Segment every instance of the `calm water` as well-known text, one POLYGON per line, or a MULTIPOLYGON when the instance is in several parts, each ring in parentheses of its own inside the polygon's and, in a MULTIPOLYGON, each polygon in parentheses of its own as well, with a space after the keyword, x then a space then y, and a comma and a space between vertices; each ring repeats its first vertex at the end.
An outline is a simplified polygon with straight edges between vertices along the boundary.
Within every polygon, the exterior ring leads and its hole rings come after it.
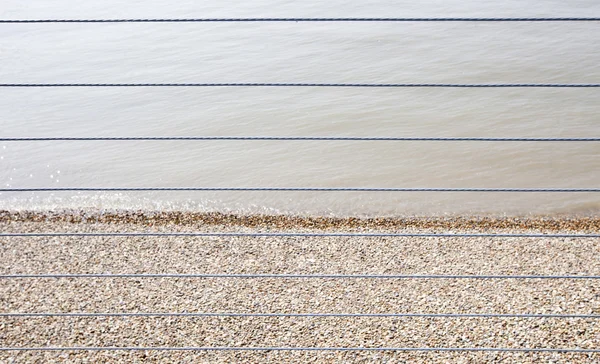
MULTIPOLYGON (((600 83, 600 23, 278 23, 166 24, 0 24, 0 83, 204 82, 508 83, 600 83)), ((272 88, 50 88, 46 89, 0 89, 0 134, 5 137, 46 136, 303 136, 572 137, 600 137, 600 89, 416 89, 272 88)), ((182 186, 455 187, 600 187, 600 143, 364 142, 259 142, 222 141, 162 142, 50 142, 0 144, 0 185, 16 187, 182 186)), ((277 193, 167 193, 0 194, 0 209, 76 207, 260 211, 339 215, 589 213, 600 212, 600 194, 376 193, 277 193)), ((512 1, 491 2, 471 0, 405 1, 226 1, 146 1, 4 0, 0 3, 1 19, 48 18, 339 17, 487 17, 600 16, 600 2, 593 0, 565 1, 512 1)))

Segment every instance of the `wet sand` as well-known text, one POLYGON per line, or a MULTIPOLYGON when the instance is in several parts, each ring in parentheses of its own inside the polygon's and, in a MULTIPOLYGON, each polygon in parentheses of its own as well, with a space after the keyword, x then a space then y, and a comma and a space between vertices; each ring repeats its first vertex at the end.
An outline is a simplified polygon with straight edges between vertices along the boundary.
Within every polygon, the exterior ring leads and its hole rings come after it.
MULTIPOLYGON (((162 237, 0 237, 1 274, 88 273, 250 273, 297 274, 600 275, 600 238, 369 237, 162 237)), ((600 280, 478 279, 340 279, 212 278, 73 278, 65 279, 0 279, 0 312, 32 312, 311 313, 483 313, 512 314, 600 314, 600 280)), ((600 320, 595 318, 417 317, 0 317, 0 347, 70 346, 237 347, 463 347, 600 349, 600 320)), ((488 233, 600 233, 600 219, 591 217, 532 217, 514 218, 470 217, 382 219, 304 218, 277 216, 241 216, 217 214, 115 212, 70 212, 54 213, 0 213, 0 232, 347 232, 488 233)), ((0 352, 0 362, 269 362, 315 361, 320 362, 449 362, 470 363, 493 362, 599 362, 600 354, 562 353, 439 352, 303 352, 289 351, 173 352, 145 351, 85 352, 33 352, 0 352)))

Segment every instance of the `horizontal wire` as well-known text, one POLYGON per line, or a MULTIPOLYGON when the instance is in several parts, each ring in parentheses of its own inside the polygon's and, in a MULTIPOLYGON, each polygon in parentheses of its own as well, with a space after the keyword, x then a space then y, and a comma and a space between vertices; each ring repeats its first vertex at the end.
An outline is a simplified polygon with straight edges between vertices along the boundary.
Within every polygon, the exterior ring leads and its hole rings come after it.
POLYGON ((159 23, 174 22, 178 23, 185 22, 569 22, 592 21, 600 21, 599 17, 545 17, 541 18, 529 17, 500 17, 496 18, 490 17, 478 17, 474 18, 464 17, 446 17, 442 18, 428 17, 419 18, 415 17, 378 17, 360 18, 356 17, 352 18, 327 18, 282 17, 278 18, 188 18, 170 19, 166 18, 160 19, 141 18, 137 19, 1 19, 0 23, 159 23))
POLYGON ((520 192, 531 192, 562 193, 600 192, 600 188, 385 188, 351 187, 46 187, 42 188, 0 188, 0 192, 40 192, 93 191, 99 192, 100 191, 296 191, 319 192, 520 192))
POLYGON ((469 348, 433 347, 410 347, 406 348, 396 347, 0 347, 0 351, 373 351, 438 352, 541 352, 564 353, 600 353, 600 349, 560 348, 489 348, 485 347, 469 348))
POLYGON ((0 87, 92 87, 352 87, 375 88, 480 88, 595 88, 600 87, 600 83, 574 83, 570 84, 558 83, 524 83, 490 84, 428 83, 318 83, 1 83, 0 87))
POLYGON ((190 274, 168 273, 128 273, 122 274, 102 273, 96 274, 4 274, 0 275, 0 279, 61 278, 221 278, 276 279, 594 279, 600 279, 600 276, 590 275, 395 275, 373 274, 263 274, 190 274))
POLYGON ((345 317, 368 318, 403 317, 430 318, 546 318, 569 319, 573 318, 578 319, 600 319, 600 315, 588 314, 490 314, 486 313, 476 314, 438 313, 439 314, 417 313, 341 313, 189 313, 186 312, 182 313, 0 313, 0 317, 296 317, 309 318, 345 317))
POLYGON ((502 233, 398 233, 292 233, 284 233, 280 232, 264 233, 223 233, 219 232, 215 233, 201 232, 171 232, 163 233, 159 232, 101 233, 86 233, 63 232, 59 233, 0 233, 0 238, 5 237, 67 237, 71 236, 78 237, 166 237, 170 236, 197 237, 485 237, 512 238, 516 237, 535 238, 600 238, 600 234, 524 234, 502 233))
POLYGON ((589 141, 598 142, 600 138, 531 138, 521 137, 513 138, 509 137, 505 138, 499 137, 293 137, 271 136, 167 136, 163 137, 0 137, 0 141, 5 142, 24 142, 47 141, 185 141, 204 140, 208 141, 217 140, 230 140, 235 141, 239 140, 250 141, 474 141, 497 142, 585 142, 589 141))

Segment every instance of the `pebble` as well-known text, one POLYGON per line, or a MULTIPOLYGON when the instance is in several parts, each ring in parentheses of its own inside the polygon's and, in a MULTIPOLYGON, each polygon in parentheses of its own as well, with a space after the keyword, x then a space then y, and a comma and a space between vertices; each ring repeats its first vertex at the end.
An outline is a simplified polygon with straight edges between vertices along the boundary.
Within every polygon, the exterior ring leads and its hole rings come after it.
MULTIPOLYGON (((254 237, 15 237, 0 239, 1 274, 54 273, 222 273, 367 274, 481 274, 600 275, 600 238, 474 238, 254 237)), ((361 279, 10 279, 0 280, 0 312, 233 312, 256 313, 529 313, 600 314, 600 282, 592 280, 361 279)), ((521 318, 273 317, 54 317, 34 318, 0 317, 0 347, 63 346, 99 346, 398 347, 600 348, 600 319, 521 318)), ((335 232, 572 233, 600 233, 600 217, 444 217, 350 218, 237 215, 214 213, 116 211, 0 212, 0 229, 4 232, 276 232, 335 232)), ((246 351, 216 352, 201 351, 29 352, 0 352, 0 362, 153 362, 216 363, 309 362, 455 363, 538 362, 579 363, 600 362, 600 354, 560 353, 439 352, 348 352, 246 351)))

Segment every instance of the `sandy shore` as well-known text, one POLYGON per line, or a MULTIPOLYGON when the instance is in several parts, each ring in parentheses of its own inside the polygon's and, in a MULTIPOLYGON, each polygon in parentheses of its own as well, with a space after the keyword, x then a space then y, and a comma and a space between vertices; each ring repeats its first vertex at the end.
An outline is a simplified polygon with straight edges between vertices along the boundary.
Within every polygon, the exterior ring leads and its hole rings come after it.
MULTIPOLYGON (((325 274, 600 275, 600 238, 574 238, 304 237, 0 237, 0 271, 4 274, 80 273, 222 273, 325 274)), ((487 313, 514 314, 600 314, 600 280, 373 279, 110 278, 61 279, 0 279, 0 312, 180 312, 293 313, 487 313)), ((263 347, 467 347, 600 349, 600 318, 555 318, 331 317, 0 317, 0 347, 71 346, 101 346, 204 347, 208 346, 263 347)), ((0 232, 275 232, 412 232, 457 233, 600 233, 600 218, 457 218, 347 219, 171 213, 0 213, 0 232)), ((261 362, 315 361, 320 362, 432 362, 436 363, 529 362, 600 362, 600 354, 464 352, 298 352, 287 351, 177 352, 140 351, 130 352, 8 352, 0 352, 0 362, 261 362)))

